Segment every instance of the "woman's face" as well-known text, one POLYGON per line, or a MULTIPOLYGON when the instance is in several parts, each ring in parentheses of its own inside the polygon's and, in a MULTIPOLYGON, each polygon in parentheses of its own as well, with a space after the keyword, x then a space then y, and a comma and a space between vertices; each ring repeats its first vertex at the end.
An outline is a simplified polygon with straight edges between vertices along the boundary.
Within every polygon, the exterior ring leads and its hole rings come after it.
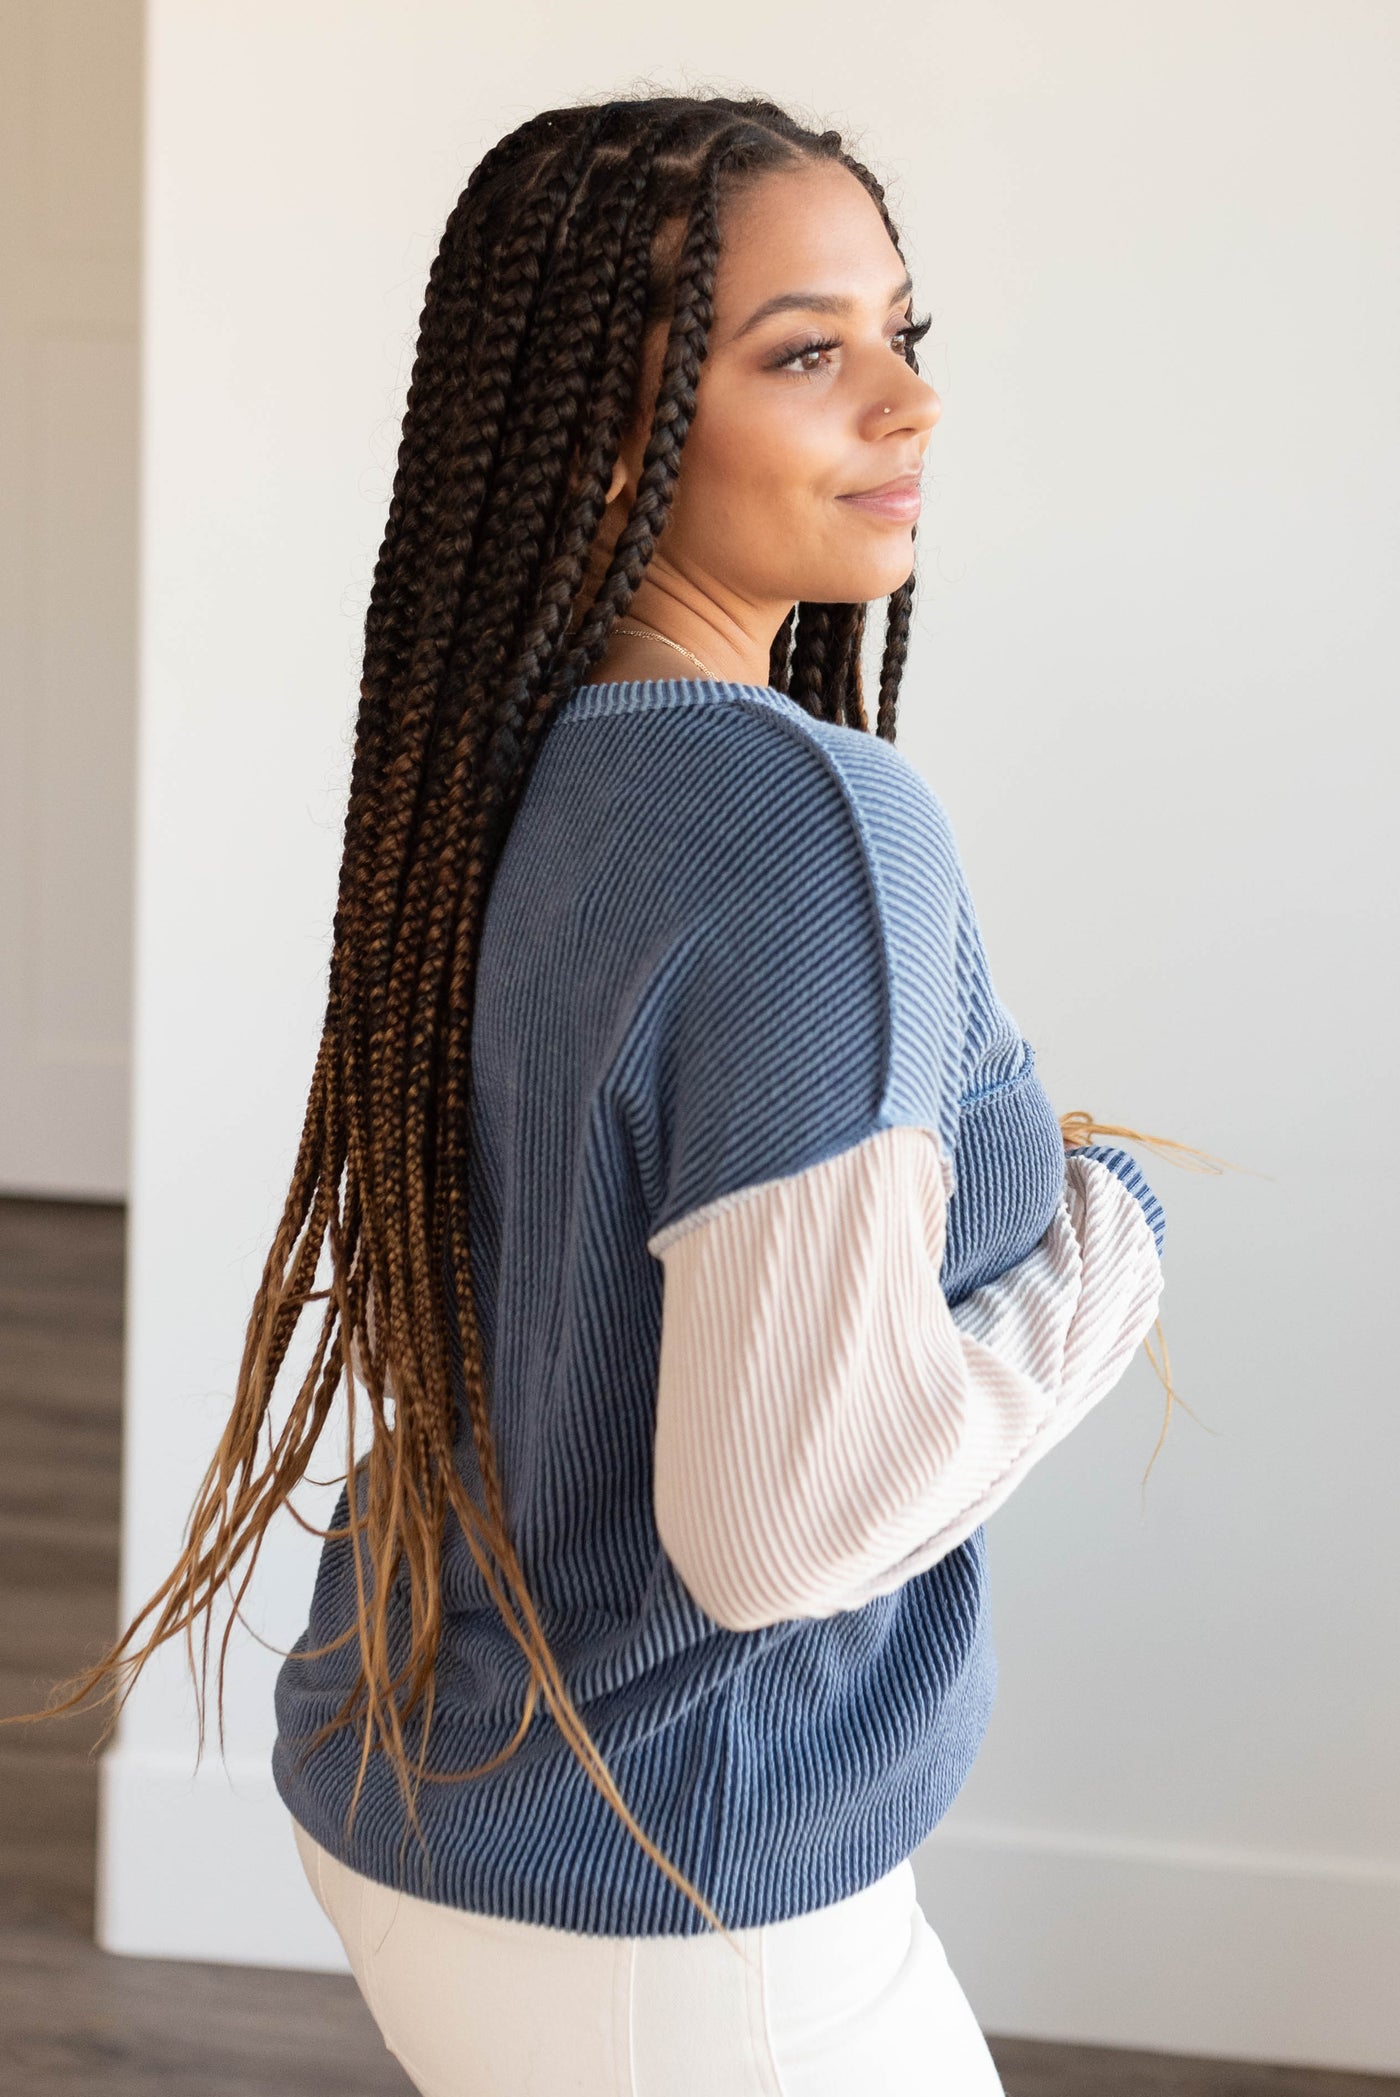
MULTIPOLYGON (((903 358, 912 309, 903 265, 869 192, 840 164, 824 163, 766 176, 732 200, 724 215, 707 349, 670 515, 634 601, 634 616, 670 632, 695 631, 694 619, 765 649, 794 602, 866 602, 893 592, 913 571, 913 516, 888 515, 850 501, 851 495, 919 472, 942 401, 903 358)), ((624 443, 596 553, 609 552, 635 495, 666 339, 660 324, 646 344, 642 393, 646 418, 624 443)))

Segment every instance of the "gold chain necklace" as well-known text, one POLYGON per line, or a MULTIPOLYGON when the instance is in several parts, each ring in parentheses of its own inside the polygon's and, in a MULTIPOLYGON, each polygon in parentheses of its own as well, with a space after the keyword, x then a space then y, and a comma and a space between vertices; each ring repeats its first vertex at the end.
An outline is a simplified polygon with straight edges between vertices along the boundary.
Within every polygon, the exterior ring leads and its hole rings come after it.
POLYGON ((629 626, 618 622, 612 630, 645 638, 652 638, 675 649, 697 665, 708 677, 715 678, 715 673, 692 652, 653 629, 636 626, 629 626))

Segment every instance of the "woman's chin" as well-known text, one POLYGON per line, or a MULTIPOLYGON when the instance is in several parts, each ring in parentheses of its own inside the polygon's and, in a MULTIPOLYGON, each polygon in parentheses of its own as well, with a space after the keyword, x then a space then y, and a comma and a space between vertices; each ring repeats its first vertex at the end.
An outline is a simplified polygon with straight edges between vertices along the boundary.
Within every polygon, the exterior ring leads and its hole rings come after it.
POLYGON ((904 527, 904 543, 892 528, 888 533, 889 543, 881 557, 840 563, 814 580, 813 587, 798 592, 798 601, 842 603, 870 603, 890 595, 907 581, 915 567, 914 548, 908 527, 904 527))

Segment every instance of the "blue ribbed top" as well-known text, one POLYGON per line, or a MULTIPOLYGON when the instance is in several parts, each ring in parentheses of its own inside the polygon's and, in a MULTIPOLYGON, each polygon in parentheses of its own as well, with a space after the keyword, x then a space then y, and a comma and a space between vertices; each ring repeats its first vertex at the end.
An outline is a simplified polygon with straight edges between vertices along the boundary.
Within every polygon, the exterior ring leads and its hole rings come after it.
MULTIPOLYGON (((982 1528, 906 1584, 859 1607, 740 1632, 721 1627, 692 1599, 658 1541, 650 1493, 664 1274, 646 1239, 719 1197, 818 1164, 889 1125, 935 1128, 955 1169, 941 1282, 950 1305, 1023 1260, 1045 1232, 1065 1186, 1064 1142, 1029 1046, 996 993, 947 812, 914 765, 872 734, 818 720, 773 688, 698 678, 580 685, 551 723, 516 812, 488 899, 477 979, 473 1048, 471 1244, 496 1443, 511 1532, 536 1609, 571 1695, 632 1814, 733 1929, 786 1918, 851 1895, 909 1855, 949 1808, 977 1754, 997 1693, 982 1528)), ((278 1672, 273 1776, 285 1805, 320 1844, 369 1878, 460 1908, 592 1934, 695 1934, 708 1926, 596 1792, 541 1698, 523 1744, 491 1774, 417 1793, 432 1866, 405 1827, 397 1778, 381 1753, 370 1760, 350 1836, 343 1829, 361 1749, 344 1729, 300 1767, 299 1746, 342 1705, 358 1664, 357 1640, 315 1661, 299 1657, 352 1624, 357 1592, 348 1544, 324 1544, 306 1629, 278 1672)), ((449 1517, 429 1770, 468 1768, 506 1746, 522 1715, 528 1668, 449 1517)), ((1126 1151, 1087 1146, 1138 1194, 1161 1247, 1162 1207, 1126 1151)), ((459 1366, 458 1460, 469 1490, 483 1502, 459 1366)), ((407 1583, 388 1598, 399 1658, 407 1653, 407 1583)))

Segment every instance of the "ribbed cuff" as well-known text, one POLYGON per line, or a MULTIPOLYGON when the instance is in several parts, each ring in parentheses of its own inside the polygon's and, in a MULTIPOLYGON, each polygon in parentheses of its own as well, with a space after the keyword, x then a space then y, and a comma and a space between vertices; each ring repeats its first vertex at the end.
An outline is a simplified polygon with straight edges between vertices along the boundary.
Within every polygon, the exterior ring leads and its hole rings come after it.
POLYGON ((1103 1162, 1138 1197, 1152 1230, 1159 1258, 1162 1252, 1165 1234, 1165 1212, 1162 1204, 1145 1177, 1133 1154, 1119 1147, 1096 1144, 1073 1146, 1065 1155, 1085 1155, 1103 1162))

